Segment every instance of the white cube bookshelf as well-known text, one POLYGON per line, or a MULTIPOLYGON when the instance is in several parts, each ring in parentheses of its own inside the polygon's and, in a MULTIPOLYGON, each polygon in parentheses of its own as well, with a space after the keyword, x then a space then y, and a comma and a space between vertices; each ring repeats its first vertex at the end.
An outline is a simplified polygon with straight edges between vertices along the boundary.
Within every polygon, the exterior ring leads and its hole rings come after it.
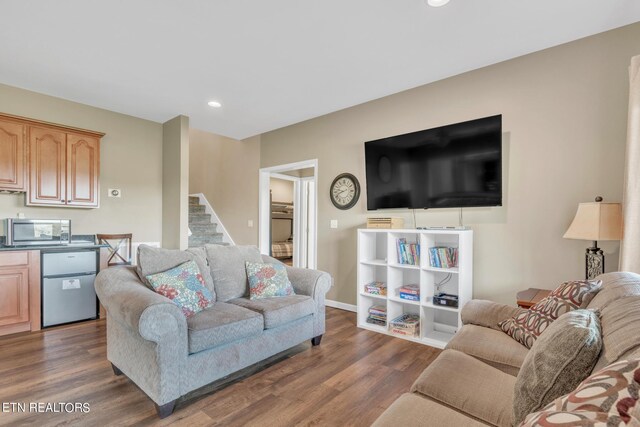
POLYGON ((358 327, 440 348, 444 348, 461 325, 460 316, 460 308, 472 298, 473 268, 473 230, 413 230, 383 229, 359 229, 358 234, 358 249, 357 297, 358 327), (416 314, 420 316, 420 334, 417 338, 392 334, 388 328, 388 322, 401 314, 416 314), (439 268, 430 265, 429 248, 440 246, 458 248, 458 266, 454 268, 439 268), (400 264, 398 258, 396 241, 404 237, 408 243, 418 243, 420 247, 420 256, 419 265, 400 264), (387 326, 366 323, 369 308, 374 305, 386 306, 387 312, 387 326), (410 284, 420 284, 420 301, 409 301, 399 297, 399 287, 410 284), (438 292, 458 295, 458 308, 433 304, 432 298, 438 292), (387 283, 387 296, 372 295, 365 292, 365 285, 375 281, 387 283))

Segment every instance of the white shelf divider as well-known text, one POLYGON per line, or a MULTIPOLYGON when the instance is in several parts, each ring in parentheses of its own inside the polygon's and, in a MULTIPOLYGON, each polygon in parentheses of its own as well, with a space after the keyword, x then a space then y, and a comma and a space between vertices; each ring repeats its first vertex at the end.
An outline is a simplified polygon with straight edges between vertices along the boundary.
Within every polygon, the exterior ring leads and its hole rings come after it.
POLYGON ((357 278, 358 281, 357 296, 358 327, 439 348, 444 348, 455 333, 461 327, 460 310, 472 297, 473 279, 473 230, 365 229, 359 229, 357 247, 358 255, 357 278), (407 337, 389 333, 388 324, 395 316, 405 313, 420 314, 420 337, 407 337), (428 249, 435 246, 458 247, 458 266, 454 268, 442 268, 432 267, 429 263, 428 249), (408 242, 419 242, 421 258, 419 265, 399 264, 396 244, 398 238, 406 238, 408 242), (387 327, 367 323, 368 311, 372 305, 387 306, 387 327), (434 305, 431 299, 437 291, 458 295, 458 308, 434 305), (409 284, 420 284, 420 301, 401 300, 396 289, 409 284), (374 281, 387 283, 387 296, 372 295, 364 292, 364 285, 374 281))

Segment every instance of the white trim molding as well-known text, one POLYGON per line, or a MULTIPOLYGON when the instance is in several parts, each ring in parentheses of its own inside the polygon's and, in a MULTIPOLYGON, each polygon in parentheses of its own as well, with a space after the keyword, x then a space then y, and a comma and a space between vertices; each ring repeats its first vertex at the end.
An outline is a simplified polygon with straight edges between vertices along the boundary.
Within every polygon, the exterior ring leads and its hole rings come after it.
POLYGON ((189 197, 198 197, 200 204, 205 206, 205 212, 211 215, 211 223, 217 224, 217 228, 218 232, 222 233, 223 237, 222 241, 231 245, 235 245, 235 243, 211 205, 209 203, 203 193, 197 193, 195 194, 190 194, 189 197))
POLYGON ((330 307, 347 311, 353 312, 357 312, 357 306, 352 304, 348 304, 337 301, 331 300, 325 300, 325 306, 330 307))

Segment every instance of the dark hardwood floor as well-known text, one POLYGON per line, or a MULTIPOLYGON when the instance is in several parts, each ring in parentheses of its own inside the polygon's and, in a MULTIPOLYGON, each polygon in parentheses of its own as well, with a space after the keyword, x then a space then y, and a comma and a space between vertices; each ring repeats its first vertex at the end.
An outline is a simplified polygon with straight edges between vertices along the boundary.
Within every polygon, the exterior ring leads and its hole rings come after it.
POLYGON ((401 394, 407 390, 422 371, 439 354, 440 350, 356 328, 354 313, 327 308, 327 331, 319 347, 304 344, 278 360, 262 366, 258 372, 248 370, 240 377, 194 392, 178 403, 174 414, 163 420, 158 419, 152 402, 124 376, 115 376, 106 357, 105 321, 95 321, 34 333, 26 333, 0 338, 0 403, 8 403, 55 402, 89 403, 89 413, 28 413, 0 412, 0 425, 32 425, 37 426, 66 425, 101 426, 109 425, 268 426, 312 425, 317 426, 368 426, 401 394))

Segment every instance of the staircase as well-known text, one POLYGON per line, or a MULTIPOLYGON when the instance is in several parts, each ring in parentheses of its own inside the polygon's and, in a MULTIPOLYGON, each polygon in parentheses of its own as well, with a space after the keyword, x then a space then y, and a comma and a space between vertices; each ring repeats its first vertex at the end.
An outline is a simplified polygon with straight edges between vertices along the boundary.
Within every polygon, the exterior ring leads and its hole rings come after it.
POLYGON ((190 196, 189 199, 189 228, 193 234, 189 236, 188 247, 201 247, 207 244, 212 244, 227 245, 228 243, 223 242, 223 234, 217 231, 217 224, 212 222, 211 221, 211 215, 205 212, 205 206, 199 203, 199 198, 190 196))

